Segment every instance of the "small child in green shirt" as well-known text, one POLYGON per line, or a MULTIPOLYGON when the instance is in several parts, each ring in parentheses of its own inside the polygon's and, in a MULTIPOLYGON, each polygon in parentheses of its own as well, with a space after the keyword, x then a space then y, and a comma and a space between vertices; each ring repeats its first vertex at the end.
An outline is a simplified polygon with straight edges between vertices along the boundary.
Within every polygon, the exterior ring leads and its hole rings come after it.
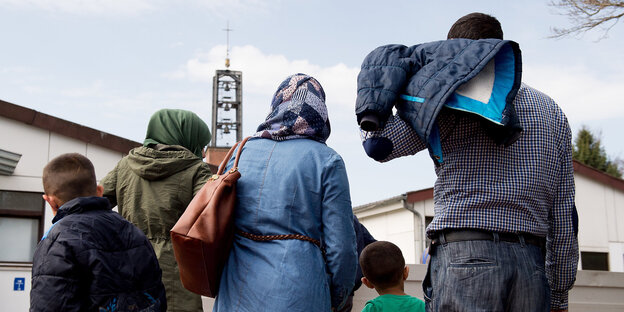
POLYGON ((386 241, 378 241, 368 245, 362 252, 360 256, 359 261, 363 274, 362 283, 372 289, 374 288, 380 296, 367 302, 362 312, 393 311, 408 311, 425 312, 425 304, 422 300, 405 294, 404 289, 404 283, 408 276, 409 272, 409 268, 405 265, 405 261, 400 249, 393 243, 386 241))

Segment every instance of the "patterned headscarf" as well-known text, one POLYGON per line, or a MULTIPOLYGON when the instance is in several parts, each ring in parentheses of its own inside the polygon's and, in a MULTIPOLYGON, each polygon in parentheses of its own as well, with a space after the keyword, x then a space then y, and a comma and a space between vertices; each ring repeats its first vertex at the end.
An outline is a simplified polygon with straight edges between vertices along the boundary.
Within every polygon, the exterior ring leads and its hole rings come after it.
POLYGON ((330 126, 325 99, 325 94, 321 85, 314 77, 299 73, 288 77, 279 85, 278 89, 274 95, 271 106, 272 111, 258 128, 254 137, 258 137, 267 138, 278 141, 301 138, 309 138, 324 143, 330 135, 330 126))

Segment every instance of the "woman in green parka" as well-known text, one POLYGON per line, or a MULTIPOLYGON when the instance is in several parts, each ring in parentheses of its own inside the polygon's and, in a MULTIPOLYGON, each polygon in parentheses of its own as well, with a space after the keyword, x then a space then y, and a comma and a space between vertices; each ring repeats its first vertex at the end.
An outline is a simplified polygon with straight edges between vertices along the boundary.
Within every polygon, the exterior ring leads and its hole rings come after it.
POLYGON ((202 311, 201 297, 185 289, 181 284, 178 267, 174 255, 169 232, 194 196, 206 182, 211 174, 208 165, 202 161, 204 148, 210 140, 211 136, 208 127, 196 114, 186 110, 163 109, 154 113, 149 122, 146 137, 143 146, 132 149, 101 182, 104 189, 104 196, 108 198, 113 205, 117 205, 120 214, 134 224, 146 234, 153 246, 163 273, 162 280, 165 286, 169 311, 202 311))

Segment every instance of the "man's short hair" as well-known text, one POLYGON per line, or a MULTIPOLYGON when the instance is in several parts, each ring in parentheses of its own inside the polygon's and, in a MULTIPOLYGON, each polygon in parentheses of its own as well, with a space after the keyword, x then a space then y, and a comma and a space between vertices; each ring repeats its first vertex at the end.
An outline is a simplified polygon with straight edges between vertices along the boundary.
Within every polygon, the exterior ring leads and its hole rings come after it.
POLYGON ((452 25, 447 35, 447 39, 460 38, 471 39, 475 40, 480 39, 486 39, 490 38, 497 39, 503 39, 503 31, 500 22, 495 17, 482 13, 474 12, 476 13, 471 13, 460 18, 452 25))
POLYGON ((81 154, 75 153, 69 153, 60 155, 52 160, 44 167, 42 180, 45 194, 55 196, 64 203, 78 197, 95 196, 97 187, 94 167, 90 160, 81 154))
POLYGON ((403 274, 405 266, 405 262, 401 250, 393 243, 386 241, 377 241, 366 246, 361 253, 359 260, 363 275, 376 287, 380 289, 386 289, 398 285, 403 279, 403 274))

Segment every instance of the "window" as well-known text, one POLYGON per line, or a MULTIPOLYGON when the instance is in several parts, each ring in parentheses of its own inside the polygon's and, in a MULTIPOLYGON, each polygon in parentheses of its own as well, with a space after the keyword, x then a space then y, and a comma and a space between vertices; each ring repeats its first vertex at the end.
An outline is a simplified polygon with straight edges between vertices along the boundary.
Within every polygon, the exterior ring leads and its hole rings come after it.
POLYGON ((430 216, 426 216, 425 219, 425 225, 428 226, 429 226, 429 224, 433 221, 433 217, 430 216))
POLYGON ((582 270, 594 270, 607 271, 609 270, 608 257, 608 253, 596 252, 581 252, 581 264, 582 270))
POLYGON ((0 251, 0 262, 32 262, 35 248, 37 244, 42 236, 44 215, 44 201, 42 197, 42 193, 10 191, 0 191, 0 251))

